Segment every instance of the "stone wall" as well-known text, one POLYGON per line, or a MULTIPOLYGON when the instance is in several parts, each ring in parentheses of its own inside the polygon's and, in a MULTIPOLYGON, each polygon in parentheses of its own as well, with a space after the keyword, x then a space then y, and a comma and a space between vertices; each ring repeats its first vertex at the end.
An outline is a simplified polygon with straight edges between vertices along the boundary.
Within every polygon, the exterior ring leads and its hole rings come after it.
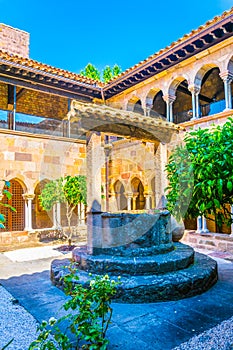
MULTIPOLYGON (((16 112, 21 113, 43 117, 45 117, 61 119, 65 118, 68 112, 68 99, 63 97, 53 95, 44 93, 37 91, 32 90, 24 89, 17 87, 16 92, 19 96, 16 103, 16 112)), ((10 108, 8 108, 8 88, 7 84, 0 83, 0 97, 1 95, 0 104, 0 109, 6 110, 10 108)))
POLYGON ((23 184, 24 192, 34 193, 34 190, 37 184, 44 179, 55 179, 63 175, 73 175, 80 174, 85 175, 86 170, 85 165, 86 150, 84 144, 77 141, 66 139, 57 139, 44 136, 39 138, 32 136, 26 136, 18 132, 8 132, 1 129, 0 138, 1 145, 0 160, 0 177, 9 180, 16 178, 23 184))
POLYGON ((0 23, 0 50, 4 50, 8 52, 10 54, 15 54, 24 57, 29 57, 29 33, 26 32, 0 23))
POLYGON ((198 234, 195 232, 186 230, 183 239, 182 237, 182 242, 190 245, 194 247, 202 249, 226 251, 232 253, 233 253, 233 236, 231 235, 216 233, 206 233, 198 234))

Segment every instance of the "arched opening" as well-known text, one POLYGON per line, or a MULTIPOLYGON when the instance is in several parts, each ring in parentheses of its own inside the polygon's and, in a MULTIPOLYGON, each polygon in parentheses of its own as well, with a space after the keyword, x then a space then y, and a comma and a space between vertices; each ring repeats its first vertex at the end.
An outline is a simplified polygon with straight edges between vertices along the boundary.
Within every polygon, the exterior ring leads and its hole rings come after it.
POLYGON ((153 105, 151 109, 150 114, 151 117, 162 116, 165 118, 166 118, 166 103, 163 98, 163 93, 164 92, 160 91, 154 96, 153 101, 153 105))
POLYGON ((223 81, 219 75, 220 71, 218 67, 215 67, 208 70, 204 75, 201 81, 201 89, 199 95, 199 112, 200 116, 206 116, 211 115, 222 112, 225 108, 225 102, 224 85, 223 81))
POLYGON ((133 110, 135 113, 140 113, 138 114, 144 115, 144 109, 143 111, 141 100, 138 100, 134 105, 133 110))
POLYGON ((188 89, 188 81, 185 79, 181 80, 183 81, 179 81, 176 90, 176 98, 174 102, 173 103, 173 120, 175 124, 181 123, 187 121, 191 119, 193 114, 192 111, 192 95, 190 91, 188 89))
POLYGON ((141 181, 136 177, 132 179, 131 184, 131 188, 133 193, 132 204, 132 209, 135 210, 141 210, 145 208, 145 202, 144 191, 144 187, 141 181))
POLYGON ((12 179, 11 181, 10 179, 10 186, 9 191, 12 195, 13 196, 9 199, 8 200, 6 196, 4 196, 2 202, 11 206, 17 210, 13 211, 9 208, 3 207, 2 205, 1 210, 1 214, 5 215, 6 222, 4 223, 5 227, 5 228, 1 229, 1 231, 23 231, 25 226, 25 206, 23 198, 23 192, 24 194, 23 188, 20 182, 16 179, 12 179))
POLYGON ((39 196, 41 193, 44 187, 49 181, 45 179, 46 180, 43 180, 39 183, 37 185, 34 192, 35 196, 32 203, 32 227, 36 229, 47 228, 49 228, 53 226, 52 217, 52 209, 49 213, 45 210, 44 210, 40 203, 39 196))
POLYGON ((117 210, 126 210, 127 208, 127 200, 124 194, 125 190, 123 184, 122 185, 121 181, 117 180, 114 185, 114 189, 116 200, 117 206, 117 210))

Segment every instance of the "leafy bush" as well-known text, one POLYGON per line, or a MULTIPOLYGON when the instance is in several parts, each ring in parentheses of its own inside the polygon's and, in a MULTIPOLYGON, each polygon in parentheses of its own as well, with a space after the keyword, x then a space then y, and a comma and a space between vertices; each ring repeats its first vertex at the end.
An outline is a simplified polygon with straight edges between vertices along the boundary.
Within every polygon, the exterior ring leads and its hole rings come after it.
POLYGON ((64 290, 66 295, 70 297, 62 307, 67 311, 71 312, 60 319, 51 318, 49 322, 43 321, 38 328, 39 333, 38 339, 31 343, 29 350, 44 350, 48 349, 52 350, 59 349, 65 350, 72 349, 92 349, 105 350, 109 342, 106 337, 106 333, 111 320, 112 314, 111 302, 113 297, 116 293, 116 288, 120 281, 111 280, 108 275, 102 276, 96 276, 88 282, 88 286, 86 288, 77 282, 80 280, 76 274, 76 268, 70 265, 68 274, 63 278, 64 290), (72 336, 69 336, 61 329, 65 323, 67 332, 68 330, 75 339, 74 341, 71 340, 72 336), (53 333, 53 339, 51 336, 53 333))

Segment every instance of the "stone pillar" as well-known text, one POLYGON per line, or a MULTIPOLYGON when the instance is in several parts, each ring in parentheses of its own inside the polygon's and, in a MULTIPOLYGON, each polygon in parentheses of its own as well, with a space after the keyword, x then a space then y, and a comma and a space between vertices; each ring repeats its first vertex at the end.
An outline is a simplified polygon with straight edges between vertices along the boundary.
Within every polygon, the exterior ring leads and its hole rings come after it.
POLYGON ((203 215, 202 220, 202 232, 204 233, 208 233, 209 231, 207 228, 207 221, 205 217, 203 215))
POLYGON ((160 143, 156 151, 155 158, 155 198, 156 206, 158 205, 163 195, 164 197, 165 195, 165 189, 168 185, 168 181, 167 179, 165 167, 167 163, 167 145, 165 144, 160 143))
POLYGON ((200 216, 198 216, 197 221, 197 228, 196 233, 201 233, 202 231, 202 217, 200 216))
POLYGON ((192 119, 198 119, 200 117, 199 112, 199 99, 200 87, 196 85, 190 85, 188 88, 192 95, 192 108, 193 114, 192 119))
POLYGON ((151 207, 153 210, 156 206, 155 195, 156 197, 155 193, 152 193, 151 202, 151 207))
POLYGON ((174 100, 175 102, 176 97, 175 95, 171 95, 167 94, 168 95, 163 95, 163 98, 166 103, 167 116, 167 120, 171 122, 173 122, 173 105, 172 107, 174 100))
POLYGON ((232 74, 229 72, 223 72, 220 76, 222 79, 224 83, 225 102, 225 110, 233 109, 232 108, 232 102, 231 87, 231 83, 233 79, 233 74, 232 74))
POLYGON ((113 145, 109 143, 108 144, 109 140, 107 135, 107 142, 104 146, 105 160, 105 177, 106 201, 106 211, 109 211, 109 163, 111 155, 112 146, 113 145))
POLYGON ((128 211, 132 210, 131 202, 133 197, 133 193, 132 192, 128 192, 127 194, 126 192, 127 204, 127 209, 128 211))
POLYGON ((101 174, 101 169, 105 163, 105 158, 104 149, 101 143, 101 134, 97 132, 88 132, 86 136, 87 142, 86 153, 87 175, 87 238, 87 249, 88 253, 92 254, 96 248, 101 248, 103 243, 103 231, 102 227, 101 206, 101 185, 102 181, 101 174))
POLYGON ((24 230, 27 231, 31 231, 33 230, 32 225, 32 201, 36 195, 27 193, 28 194, 23 194, 23 198, 25 202, 25 226, 24 230))
POLYGON ((133 208, 131 209, 136 210, 136 200, 139 194, 138 192, 134 192, 133 195, 133 208))
POLYGON ((99 212, 101 211, 101 171, 101 167, 104 166, 105 162, 104 148, 101 145, 101 133, 88 132, 87 135, 87 146, 86 150, 87 158, 87 200, 88 212, 96 211, 99 212))
POLYGON ((145 209, 148 210, 152 208, 152 199, 151 201, 152 197, 152 192, 146 192, 148 193, 144 193, 144 196, 146 200, 145 201, 145 209))

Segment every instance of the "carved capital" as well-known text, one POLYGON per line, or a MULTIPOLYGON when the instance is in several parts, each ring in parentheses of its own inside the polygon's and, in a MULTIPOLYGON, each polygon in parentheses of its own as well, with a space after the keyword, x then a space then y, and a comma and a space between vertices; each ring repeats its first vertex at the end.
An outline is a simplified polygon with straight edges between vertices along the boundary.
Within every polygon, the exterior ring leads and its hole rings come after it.
POLYGON ((200 93, 201 87, 197 85, 196 85, 192 84, 194 85, 190 85, 189 84, 188 89, 192 94, 195 93, 193 94, 198 95, 200 93))
POLYGON ((219 75, 224 82, 228 82, 230 84, 232 82, 233 78, 233 73, 228 71, 225 71, 219 74, 219 75))
POLYGON ((26 193, 22 195, 23 199, 27 201, 29 200, 33 200, 35 196, 35 194, 26 193))
POLYGON ((167 95, 164 95, 162 96, 164 101, 169 104, 171 104, 175 101, 176 97, 175 95, 165 94, 167 95))

